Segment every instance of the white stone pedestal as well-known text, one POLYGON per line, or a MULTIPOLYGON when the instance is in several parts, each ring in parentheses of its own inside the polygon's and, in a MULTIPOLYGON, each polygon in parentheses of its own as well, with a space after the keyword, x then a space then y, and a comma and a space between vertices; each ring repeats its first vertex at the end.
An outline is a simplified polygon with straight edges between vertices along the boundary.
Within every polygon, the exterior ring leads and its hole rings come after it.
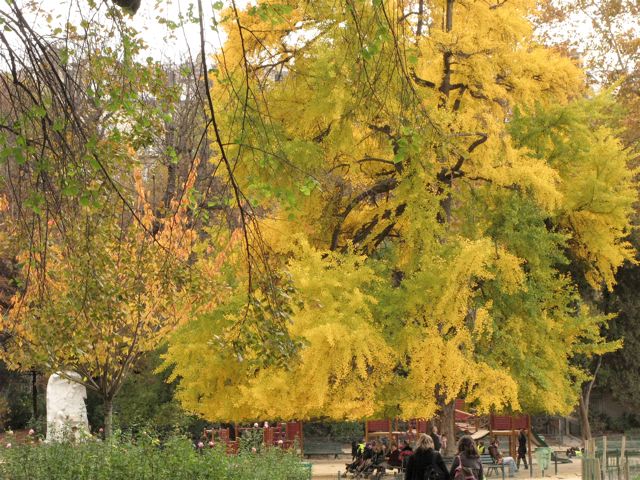
MULTIPOLYGON (((79 383, 68 380, 57 373, 50 376, 48 381, 46 394, 47 414, 47 441, 76 441, 90 434, 89 430, 85 400, 87 396, 85 387, 79 383)), ((81 379, 80 375, 74 372, 65 372, 65 377, 81 379)))

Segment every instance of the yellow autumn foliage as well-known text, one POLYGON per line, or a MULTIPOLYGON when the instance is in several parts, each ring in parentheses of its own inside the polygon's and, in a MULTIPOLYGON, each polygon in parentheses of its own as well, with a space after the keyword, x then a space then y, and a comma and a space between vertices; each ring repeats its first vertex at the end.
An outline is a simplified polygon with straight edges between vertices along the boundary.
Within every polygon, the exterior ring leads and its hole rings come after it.
POLYGON ((300 418, 360 418, 378 415, 431 418, 463 397, 479 410, 567 413, 576 402, 576 389, 585 375, 572 362, 577 355, 591 355, 619 347, 603 341, 600 333, 609 318, 587 310, 575 286, 583 280, 595 288, 612 287, 616 269, 633 255, 625 241, 635 194, 632 170, 618 140, 608 94, 595 95, 583 85, 584 74, 569 57, 535 43, 529 18, 536 2, 425 1, 424 16, 418 19, 419 1, 353 0, 338 2, 290 0, 283 2, 259 2, 242 11, 227 10, 221 15, 228 39, 218 59, 211 95, 228 113, 220 116, 220 127, 233 141, 227 154, 237 159, 235 177, 257 211, 261 247, 273 275, 260 279, 251 304, 246 308, 247 284, 240 261, 225 266, 236 273, 227 300, 193 319, 170 339, 166 362, 180 381, 178 396, 185 407, 212 419, 300 418), (294 344, 294 355, 281 353, 294 344))

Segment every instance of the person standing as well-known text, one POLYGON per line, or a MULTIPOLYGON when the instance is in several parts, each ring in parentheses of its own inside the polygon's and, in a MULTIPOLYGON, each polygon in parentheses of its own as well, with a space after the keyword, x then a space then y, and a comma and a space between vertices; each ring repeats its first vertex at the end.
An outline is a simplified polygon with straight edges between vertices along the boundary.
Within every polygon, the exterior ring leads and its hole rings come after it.
POLYGON ((416 444, 416 448, 413 454, 408 458, 405 471, 405 480, 425 480, 425 473, 429 470, 436 475, 430 475, 431 478, 437 477, 440 480, 447 480, 448 476, 446 466, 440 454, 434 448, 433 439, 429 436, 425 434, 421 434, 416 444))
POLYGON ((454 459, 451 468, 449 478, 453 480, 460 477, 466 479, 472 476, 474 480, 483 480, 483 469, 481 460, 474 441, 470 436, 466 435, 459 440, 458 447, 458 454, 454 459))
POLYGON ((448 440, 447 435, 443 433, 443 434, 440 435, 441 447, 440 451, 442 453, 440 454, 445 454, 447 449, 448 440))
POLYGON ((433 441, 434 447, 433 447, 435 451, 440 452, 442 447, 440 436, 438 433, 438 429, 435 425, 434 427, 433 425, 432 432, 430 435, 433 441))
POLYGON ((524 464, 524 468, 528 470, 527 455, 527 436, 524 429, 521 429, 518 436, 517 462, 516 463, 517 468, 521 467, 520 466, 520 460, 522 459, 524 464))

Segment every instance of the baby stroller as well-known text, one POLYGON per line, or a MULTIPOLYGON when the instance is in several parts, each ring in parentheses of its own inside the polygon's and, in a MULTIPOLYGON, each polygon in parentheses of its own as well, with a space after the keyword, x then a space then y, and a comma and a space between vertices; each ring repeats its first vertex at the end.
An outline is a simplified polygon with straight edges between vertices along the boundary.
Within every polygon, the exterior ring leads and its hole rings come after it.
POLYGON ((374 456, 364 455, 360 459, 353 463, 355 464, 351 470, 347 469, 347 472, 352 473, 353 478, 378 480, 384 477, 386 469, 386 465, 383 458, 374 456))
POLYGON ((385 474, 386 470, 384 464, 378 464, 371 462, 366 464, 359 474, 355 474, 354 478, 361 478, 366 479, 379 480, 383 478, 385 474))
POLYGON ((354 449, 352 445, 353 462, 346 465, 346 473, 354 476, 360 472, 364 469, 366 460, 364 456, 368 457, 365 453, 370 447, 362 443, 355 447, 354 449))

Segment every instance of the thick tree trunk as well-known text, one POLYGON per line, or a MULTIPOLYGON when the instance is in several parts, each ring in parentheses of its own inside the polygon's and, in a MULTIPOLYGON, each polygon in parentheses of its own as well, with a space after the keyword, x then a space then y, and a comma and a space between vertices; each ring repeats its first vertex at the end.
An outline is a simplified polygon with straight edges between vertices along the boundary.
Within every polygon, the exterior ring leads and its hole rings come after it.
POLYGON ((446 435, 447 439, 447 444, 446 449, 444 452, 444 456, 450 457, 455 455, 457 450, 456 446, 455 427, 455 400, 441 406, 440 425, 440 435, 446 435))
POLYGON ((113 431, 113 398, 106 399, 105 397, 104 404, 104 434, 106 439, 111 438, 113 431))

